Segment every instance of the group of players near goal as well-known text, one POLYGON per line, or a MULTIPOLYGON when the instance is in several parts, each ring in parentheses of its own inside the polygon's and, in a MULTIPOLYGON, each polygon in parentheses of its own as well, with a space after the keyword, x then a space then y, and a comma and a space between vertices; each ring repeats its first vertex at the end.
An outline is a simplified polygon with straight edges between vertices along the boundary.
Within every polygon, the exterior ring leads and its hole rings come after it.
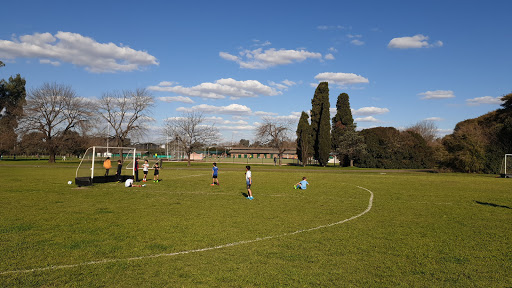
MULTIPOLYGON (((251 188, 252 182, 252 175, 251 168, 248 164, 246 167, 245 177, 247 190, 247 199, 252 200, 254 199, 251 188)), ((214 161, 212 169, 212 182, 211 186, 219 186, 218 173, 219 169, 214 161)), ((309 184, 306 177, 303 177, 301 181, 293 185, 294 189, 301 189, 305 190, 309 184)), ((147 176, 149 169, 149 165, 148 160, 144 160, 143 169, 144 176, 142 181, 147 183, 147 176)), ((154 182, 159 182, 159 172, 160 168, 157 162, 153 165, 154 171, 154 182)), ((125 183, 125 187, 142 187, 146 185, 144 184, 140 185, 134 184, 134 179, 127 179, 125 183)), ((108 176, 109 170, 111 167, 110 159, 108 156, 103 165, 106 170, 105 176, 108 176)), ((138 173, 139 167, 138 162, 139 158, 136 158, 134 167, 135 177, 135 182, 138 182, 138 173)), ((119 180, 121 176, 122 164, 121 160, 118 160, 118 165, 116 175, 119 180)))

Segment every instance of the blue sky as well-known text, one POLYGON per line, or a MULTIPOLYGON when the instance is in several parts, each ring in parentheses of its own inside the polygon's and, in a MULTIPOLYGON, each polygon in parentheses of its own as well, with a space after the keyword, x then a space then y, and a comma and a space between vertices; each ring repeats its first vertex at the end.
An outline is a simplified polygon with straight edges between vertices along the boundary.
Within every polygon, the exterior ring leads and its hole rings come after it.
POLYGON ((404 128, 426 119, 435 121, 441 136, 451 132, 458 122, 481 115, 500 107, 499 97, 512 92, 512 52, 512 25, 509 20, 512 1, 141 1, 24 1, 22 5, 14 1, 2 2, 0 13, 0 59, 7 65, 0 69, 0 79, 19 73, 27 80, 27 89, 36 88, 46 82, 55 82, 72 86, 79 96, 98 99, 104 93, 122 89, 148 88, 155 97, 152 126, 146 138, 139 141, 163 139, 159 129, 166 118, 179 116, 186 111, 199 111, 220 129, 225 141, 244 139, 254 140, 254 129, 266 116, 298 121, 301 111, 308 111, 317 84, 322 81, 329 81, 331 108, 335 107, 337 96, 344 92, 349 94, 354 117, 359 129, 381 126, 404 128))

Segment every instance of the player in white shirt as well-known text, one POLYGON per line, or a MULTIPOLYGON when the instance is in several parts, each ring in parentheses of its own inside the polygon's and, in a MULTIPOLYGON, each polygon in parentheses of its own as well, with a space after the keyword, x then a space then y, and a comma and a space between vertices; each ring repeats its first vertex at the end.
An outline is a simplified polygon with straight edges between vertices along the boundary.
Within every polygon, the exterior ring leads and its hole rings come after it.
POLYGON ((145 186, 145 184, 143 185, 136 185, 132 184, 134 183, 134 180, 132 179, 127 179, 125 182, 125 187, 141 187, 145 186))
POLYGON ((245 172, 246 178, 246 183, 247 187, 248 195, 247 199, 252 200, 255 198, 252 195, 251 187, 252 183, 252 174, 250 170, 251 169, 250 166, 246 166, 246 174, 245 172))
POLYGON ((148 160, 145 160, 144 164, 143 165, 143 171, 144 175, 143 182, 146 182, 147 180, 147 176, 149 169, 149 165, 148 160))

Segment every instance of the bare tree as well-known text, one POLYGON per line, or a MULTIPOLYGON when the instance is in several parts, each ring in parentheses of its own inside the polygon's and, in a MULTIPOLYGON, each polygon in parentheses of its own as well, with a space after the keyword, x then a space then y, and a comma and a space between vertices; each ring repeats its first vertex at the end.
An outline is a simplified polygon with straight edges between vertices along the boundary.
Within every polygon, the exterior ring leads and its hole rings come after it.
POLYGON ((188 161, 188 166, 190 166, 191 158, 190 157, 194 150, 204 146, 205 143, 211 143, 219 139, 219 135, 218 129, 212 125, 204 125, 205 120, 202 113, 192 112, 185 113, 180 117, 170 118, 166 120, 166 129, 167 135, 174 137, 187 155, 188 161))
POLYGON ((289 135, 290 131, 291 121, 285 120, 279 120, 274 118, 268 117, 263 118, 263 123, 258 126, 256 135, 259 140, 263 143, 270 147, 274 148, 278 150, 279 160, 279 165, 281 165, 281 159, 284 152, 286 148, 289 148, 290 144, 290 139, 289 135))
POLYGON ((428 120, 423 120, 408 128, 405 130, 415 132, 421 135, 427 143, 427 144, 432 145, 435 141, 437 138, 437 134, 438 128, 436 124, 432 121, 428 120))
POLYGON ((124 147, 129 136, 138 136, 143 135, 147 123, 153 120, 149 115, 149 111, 152 107, 154 102, 152 95, 145 89, 136 89, 132 91, 126 90, 119 92, 117 91, 104 93, 100 99, 97 108, 100 116, 113 130, 114 136, 119 147, 124 147))
POLYGON ((45 83, 40 87, 30 91, 28 95, 27 103, 24 109, 24 116, 20 124, 25 133, 35 131, 42 132, 45 145, 50 156, 49 160, 50 164, 55 162, 55 156, 59 145, 58 141, 59 137, 63 136, 66 132, 75 130, 84 129, 88 124, 88 118, 92 116, 93 106, 90 102, 83 98, 77 96, 75 92, 70 86, 53 83, 45 83))

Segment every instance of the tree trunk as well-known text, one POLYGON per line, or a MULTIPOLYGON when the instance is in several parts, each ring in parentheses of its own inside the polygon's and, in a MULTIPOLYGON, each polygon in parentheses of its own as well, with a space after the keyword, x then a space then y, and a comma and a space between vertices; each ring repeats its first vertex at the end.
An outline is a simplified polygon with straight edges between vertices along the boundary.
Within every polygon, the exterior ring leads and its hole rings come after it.
POLYGON ((187 153, 188 163, 187 161, 187 166, 191 166, 191 158, 190 160, 191 156, 190 158, 191 154, 192 153, 187 153))
POLYGON ((52 148, 49 152, 49 158, 48 163, 55 163, 56 154, 54 150, 52 148))
POLYGON ((352 159, 350 159, 350 167, 353 167, 353 164, 354 160, 352 159))

